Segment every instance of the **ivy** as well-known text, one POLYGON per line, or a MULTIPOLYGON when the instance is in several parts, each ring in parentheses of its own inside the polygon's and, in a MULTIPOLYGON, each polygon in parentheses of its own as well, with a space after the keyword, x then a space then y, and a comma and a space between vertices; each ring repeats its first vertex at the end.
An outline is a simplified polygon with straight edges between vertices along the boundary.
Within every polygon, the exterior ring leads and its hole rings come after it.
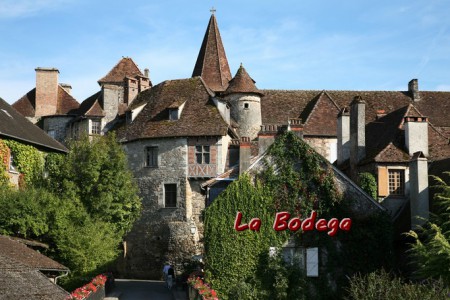
POLYGON ((3 141, 4 140, 0 140, 0 187, 7 187, 9 183, 9 178, 6 171, 8 167, 7 165, 8 159, 8 155, 9 151, 7 146, 6 145, 3 141))
POLYGON ((205 226, 206 278, 218 292, 220 299, 328 299, 340 294, 348 283, 346 275, 351 275, 357 272, 369 272, 384 264, 389 265, 392 242, 392 233, 389 217, 383 213, 362 220, 353 215, 349 215, 348 203, 336 187, 332 168, 323 157, 290 131, 278 137, 267 153, 262 170, 252 171, 254 176, 242 175, 217 197, 205 211, 205 226), (280 249, 292 234, 289 230, 278 232, 272 228, 276 212, 286 211, 295 216, 300 216, 303 220, 313 209, 322 217, 351 217, 353 222, 351 231, 342 234, 338 232, 335 238, 331 238, 325 233, 297 231, 294 235, 296 244, 305 247, 318 247, 327 253, 327 261, 323 263, 325 270, 321 269, 319 278, 306 278, 304 271, 296 267, 285 265, 280 256, 275 258, 269 257, 269 247, 280 249), (236 231, 233 226, 238 211, 242 213, 242 223, 247 223, 253 218, 259 218, 262 224, 259 231, 236 231), (330 285, 330 278, 323 274, 342 274, 334 279, 338 287, 338 291, 330 285))
POLYGON ((29 145, 23 144, 14 140, 4 140, 5 145, 9 147, 14 159, 14 163, 17 168, 17 171, 23 174, 24 181, 27 185, 31 185, 35 184, 41 180, 44 168, 44 154, 34 147, 29 145))
POLYGON ((377 183, 375 178, 372 174, 367 172, 364 172, 359 174, 358 182, 360 187, 369 195, 374 199, 377 199, 377 183))

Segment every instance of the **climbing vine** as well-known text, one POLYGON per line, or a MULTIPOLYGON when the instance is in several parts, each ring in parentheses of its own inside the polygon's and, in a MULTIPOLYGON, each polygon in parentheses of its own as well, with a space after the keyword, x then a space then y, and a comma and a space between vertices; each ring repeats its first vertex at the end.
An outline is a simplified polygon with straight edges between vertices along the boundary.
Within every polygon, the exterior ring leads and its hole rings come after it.
POLYGON ((218 196, 205 212, 206 278, 218 292, 220 299, 301 299, 305 298, 328 299, 342 291, 348 281, 346 275, 351 275, 355 272, 369 272, 386 263, 390 258, 391 237, 390 222, 388 216, 382 213, 363 219, 350 214, 348 199, 344 199, 335 183, 334 174, 330 165, 306 143, 291 132, 287 132, 277 138, 275 142, 269 149, 261 167, 257 167, 250 171, 252 176, 243 174, 218 196), (313 209, 321 218, 334 217, 351 217, 353 222, 352 230, 343 234, 339 233, 333 238, 322 232, 276 231, 272 228, 277 212, 285 211, 302 219, 307 218, 313 209), (280 255, 274 257, 269 255, 269 247, 279 249, 291 236, 297 245, 303 247, 319 247, 323 253, 327 253, 327 260, 322 262, 320 274, 342 274, 336 278, 321 275, 317 278, 307 278, 302 270, 294 265, 286 265, 280 255), (242 223, 248 223, 253 218, 258 218, 262 221, 259 231, 236 231, 233 226, 238 212, 242 212, 242 223))
POLYGON ((24 175, 23 176, 24 182, 28 185, 32 185, 37 182, 42 178, 44 167, 44 154, 32 146, 28 145, 12 140, 4 140, 4 142, 10 149, 13 156, 15 166, 17 167, 17 171, 24 175))
POLYGON ((9 178, 6 172, 7 168, 8 156, 9 151, 8 148, 3 141, 4 140, 0 140, 0 187, 7 186, 9 182, 9 178))

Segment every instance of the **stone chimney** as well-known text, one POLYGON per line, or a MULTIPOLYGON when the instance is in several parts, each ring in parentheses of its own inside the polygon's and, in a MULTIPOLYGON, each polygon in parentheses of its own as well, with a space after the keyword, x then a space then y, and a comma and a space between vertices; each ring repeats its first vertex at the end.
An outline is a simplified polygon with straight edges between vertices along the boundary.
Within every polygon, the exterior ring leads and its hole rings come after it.
POLYGON ((148 78, 149 78, 149 70, 150 69, 146 68, 144 70, 144 76, 148 78))
POLYGON ((259 148, 258 153, 261 154, 265 152, 274 142, 277 135, 280 129, 278 125, 275 125, 267 124, 265 125, 261 125, 261 129, 259 133, 258 134, 258 142, 259 148))
POLYGON ((137 75, 138 85, 138 91, 141 92, 146 90, 150 88, 151 87, 151 83, 148 77, 138 76, 137 75))
POLYGON ((125 88, 124 97, 124 101, 126 104, 130 104, 135 98, 137 95, 139 91, 139 84, 138 79, 127 77, 126 76, 124 80, 125 82, 125 88))
POLYGON ((419 151, 423 153, 427 158, 428 154, 428 117, 404 117, 405 141, 405 145, 410 156, 419 151))
POLYGON ((288 121, 288 131, 292 131, 295 134, 300 138, 303 138, 303 126, 300 118, 290 118, 288 121))
POLYGON ((340 111, 338 115, 337 132, 337 164, 339 165, 343 163, 350 158, 350 117, 349 108, 345 107, 340 111))
POLYGON ((72 87, 70 84, 62 83, 60 83, 60 86, 70 95, 71 95, 72 87))
POLYGON ((412 79, 408 84, 408 91, 412 98, 414 102, 419 101, 420 101, 420 96, 418 84, 418 79, 412 79))
POLYGON ((423 224, 429 217, 429 199, 428 176, 428 165, 427 160, 423 153, 419 151, 414 154, 409 164, 410 178, 409 177, 410 185, 410 196, 411 218, 411 228, 414 229, 423 224))
POLYGON ((357 164, 363 159, 364 159, 366 154, 365 145, 365 103, 360 96, 356 96, 352 102, 350 108, 350 164, 353 170, 355 169, 357 164))
POLYGON ((35 108, 35 117, 45 116, 52 115, 56 114, 57 110, 58 90, 58 76, 59 72, 58 69, 52 68, 39 68, 39 67, 35 69, 36 73, 36 85, 35 108))
POLYGON ((243 174, 249 167, 250 166, 251 148, 251 142, 249 137, 241 137, 239 149, 239 174, 243 174))

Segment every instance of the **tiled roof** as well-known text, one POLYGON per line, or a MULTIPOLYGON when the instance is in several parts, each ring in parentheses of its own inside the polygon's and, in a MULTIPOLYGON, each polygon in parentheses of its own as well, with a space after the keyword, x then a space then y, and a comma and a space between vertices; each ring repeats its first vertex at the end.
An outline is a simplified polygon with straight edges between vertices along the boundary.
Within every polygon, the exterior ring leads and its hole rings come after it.
POLYGON ((214 91, 225 91, 232 77, 218 27, 214 13, 210 19, 199 53, 193 72, 192 77, 201 76, 207 85, 214 91))
POLYGON ((102 95, 101 91, 99 91, 82 102, 78 111, 78 114, 82 116, 105 116, 105 113, 100 104, 102 99, 101 100, 102 95))
POLYGON ((132 123, 120 129, 118 133, 119 138, 123 141, 130 141, 143 138, 172 137, 197 136, 222 136, 227 134, 228 126, 221 116, 218 110, 211 99, 213 95, 199 76, 194 78, 186 79, 165 81, 139 94, 135 102, 141 104, 148 103, 132 123), (169 120, 169 107, 175 102, 185 102, 180 118, 177 120, 169 120))
MULTIPOLYGON (((63 88, 58 84, 58 94, 56 114, 54 115, 75 115, 79 107, 79 103, 63 88)), ((11 105, 21 114, 26 117, 35 117, 35 111, 36 89, 34 88, 21 98, 11 105)))
POLYGON ((49 136, 39 128, 28 120, 5 101, 0 98, 0 138, 11 138, 29 144, 46 151, 50 151, 67 152, 67 149, 61 144, 49 136))
POLYGON ((0 300, 32 299, 37 300, 62 300, 67 299, 69 293, 53 283, 38 270, 29 268, 12 258, 0 254, 0 300))
POLYGON ((15 260, 19 262, 23 265, 29 268, 41 270, 49 270, 68 271, 69 269, 61 264, 38 252, 17 241, 15 241, 6 236, 0 235, 0 256, 5 256, 15 260))
POLYGON ((308 115, 304 121, 304 134, 311 135, 328 135, 334 132, 333 136, 336 135, 337 123, 337 115, 339 112, 339 108, 326 92, 322 92, 315 98, 317 99, 310 102, 314 104, 310 112, 306 113, 304 111, 303 115, 308 115))
POLYGON ((143 76, 142 72, 140 71, 138 67, 132 59, 128 57, 123 57, 108 73, 107 75, 102 78, 98 81, 99 84, 112 83, 116 84, 119 83, 123 83, 125 77, 130 77, 134 78, 136 76, 143 76))
POLYGON ((230 81, 229 85, 224 94, 239 93, 251 93, 258 94, 262 96, 263 95, 259 89, 255 86, 255 82, 249 75, 245 69, 245 68, 241 65, 236 74, 234 78, 230 81))

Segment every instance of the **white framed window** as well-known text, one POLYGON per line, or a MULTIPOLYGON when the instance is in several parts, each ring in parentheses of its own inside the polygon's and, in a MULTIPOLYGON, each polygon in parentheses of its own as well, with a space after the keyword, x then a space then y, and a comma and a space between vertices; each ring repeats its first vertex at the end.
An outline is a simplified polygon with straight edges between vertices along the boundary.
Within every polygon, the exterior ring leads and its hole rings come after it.
POLYGON ((401 169, 388 169, 388 178, 389 194, 393 196, 404 196, 405 194, 405 171, 401 169))
POLYGON ((101 120, 92 120, 91 123, 91 134, 100 135, 101 133, 101 120))
POLYGON ((18 173, 17 168, 14 162, 14 156, 10 151, 9 164, 9 172, 14 173, 18 173))
POLYGON ((288 264, 292 266, 297 265, 301 269, 306 271, 306 277, 319 277, 319 248, 315 247, 311 248, 298 247, 292 246, 286 246, 282 248, 282 253, 283 259, 287 265, 288 264))
POLYGON ((196 147, 195 145, 196 159, 196 163, 199 164, 210 164, 210 146, 201 145, 197 145, 196 147))

